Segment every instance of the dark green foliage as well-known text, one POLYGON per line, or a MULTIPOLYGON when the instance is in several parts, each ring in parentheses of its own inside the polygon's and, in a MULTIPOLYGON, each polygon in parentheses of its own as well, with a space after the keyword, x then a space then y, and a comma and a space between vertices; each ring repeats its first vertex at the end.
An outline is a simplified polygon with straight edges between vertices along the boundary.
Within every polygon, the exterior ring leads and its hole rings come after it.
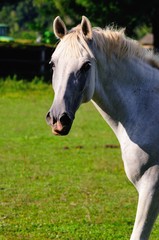
POLYGON ((152 31, 154 35, 154 43, 156 48, 158 48, 159 42, 159 29, 158 25, 159 7, 159 0, 146 1, 128 0, 130 1, 122 0, 123 1, 115 0, 107 1, 99 0, 98 2, 94 0, 90 1, 90 0, 49 0, 46 1, 42 0, 21 0, 19 1, 1 1, 0 6, 0 22, 4 22, 9 24, 12 35, 13 34, 17 33, 21 30, 33 30, 42 34, 46 31, 52 31, 52 22, 54 18, 58 15, 62 17, 68 26, 72 26, 80 22, 82 15, 86 15, 91 21, 95 26, 99 26, 104 27, 109 24, 112 23, 121 27, 126 27, 127 34, 131 37, 136 37, 136 28, 146 24, 147 26, 151 27, 152 31))

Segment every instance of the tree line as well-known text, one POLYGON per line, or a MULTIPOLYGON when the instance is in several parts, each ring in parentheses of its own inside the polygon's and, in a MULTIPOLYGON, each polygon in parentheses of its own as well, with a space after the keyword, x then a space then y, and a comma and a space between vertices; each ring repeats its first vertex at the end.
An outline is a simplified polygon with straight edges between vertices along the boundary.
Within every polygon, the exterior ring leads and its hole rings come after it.
POLYGON ((14 0, 14 4, 12 0, 0 0, 0 23, 5 23, 9 25, 11 33, 15 35, 24 32, 40 33, 41 34, 47 30, 52 32, 52 22, 54 18, 58 15, 65 21, 68 27, 71 27, 79 23, 82 15, 87 16, 90 20, 93 26, 105 27, 105 26, 113 23, 115 25, 126 28, 126 32, 128 36, 136 38, 141 36, 145 32, 149 30, 153 33, 154 37, 154 46, 156 50, 159 49, 159 23, 158 19, 159 13, 159 0, 153 0, 149 1, 141 0, 95 0, 14 0))

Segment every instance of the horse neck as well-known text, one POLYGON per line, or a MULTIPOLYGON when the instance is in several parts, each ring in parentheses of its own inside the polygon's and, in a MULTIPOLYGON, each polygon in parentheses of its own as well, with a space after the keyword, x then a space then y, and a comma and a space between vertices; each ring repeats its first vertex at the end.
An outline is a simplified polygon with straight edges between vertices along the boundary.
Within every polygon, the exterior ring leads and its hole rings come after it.
POLYGON ((123 122, 130 118, 134 115, 134 111, 136 111, 136 104, 138 96, 135 92, 142 88, 147 88, 149 84, 149 79, 145 77, 145 63, 138 59, 126 59, 120 60, 113 55, 109 60, 104 56, 100 57, 96 57, 97 62, 96 85, 95 92, 93 97, 93 101, 96 107, 101 114, 115 132, 117 128, 119 122, 123 122))

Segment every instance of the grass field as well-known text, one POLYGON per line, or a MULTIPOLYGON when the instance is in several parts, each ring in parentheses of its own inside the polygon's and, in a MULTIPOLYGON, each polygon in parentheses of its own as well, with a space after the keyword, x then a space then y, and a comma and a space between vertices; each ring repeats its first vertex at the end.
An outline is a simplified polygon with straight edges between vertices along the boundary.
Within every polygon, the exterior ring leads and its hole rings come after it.
MULTIPOLYGON (((130 184, 125 175, 119 147, 111 148, 119 145, 113 133, 98 113, 94 108, 91 103, 83 105, 77 113, 76 118, 71 131, 69 135, 65 137, 54 137, 51 132, 50 127, 46 125, 45 118, 46 113, 51 105, 53 97, 51 86, 35 80, 29 84, 22 81, 6 80, 8 81, 0 81, 0 198, 0 240, 42 240, 51 239, 74 240, 124 240, 129 239, 132 229, 135 216, 137 200, 137 193, 133 186, 130 184)), ((159 220, 155 225, 151 239, 155 240, 159 239, 159 220)))

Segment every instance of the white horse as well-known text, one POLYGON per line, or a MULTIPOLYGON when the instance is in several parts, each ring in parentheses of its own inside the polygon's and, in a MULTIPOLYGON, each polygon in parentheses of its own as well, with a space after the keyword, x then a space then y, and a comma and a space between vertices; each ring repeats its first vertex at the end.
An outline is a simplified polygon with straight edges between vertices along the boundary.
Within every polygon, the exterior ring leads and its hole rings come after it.
POLYGON ((88 19, 83 16, 81 24, 74 28, 68 32, 63 21, 58 17, 54 20, 53 27, 55 34, 60 40, 52 56, 51 60, 53 71, 53 77, 52 81, 55 94, 53 103, 46 117, 48 124, 50 124, 55 135, 66 135, 70 130, 75 114, 81 103, 87 102, 91 100, 104 119, 110 126, 113 130, 119 141, 126 174, 129 179, 135 186, 139 194, 138 207, 133 231, 130 240, 148 240, 159 210, 159 62, 153 53, 142 48, 137 42, 126 37, 123 30, 92 28, 88 19))

